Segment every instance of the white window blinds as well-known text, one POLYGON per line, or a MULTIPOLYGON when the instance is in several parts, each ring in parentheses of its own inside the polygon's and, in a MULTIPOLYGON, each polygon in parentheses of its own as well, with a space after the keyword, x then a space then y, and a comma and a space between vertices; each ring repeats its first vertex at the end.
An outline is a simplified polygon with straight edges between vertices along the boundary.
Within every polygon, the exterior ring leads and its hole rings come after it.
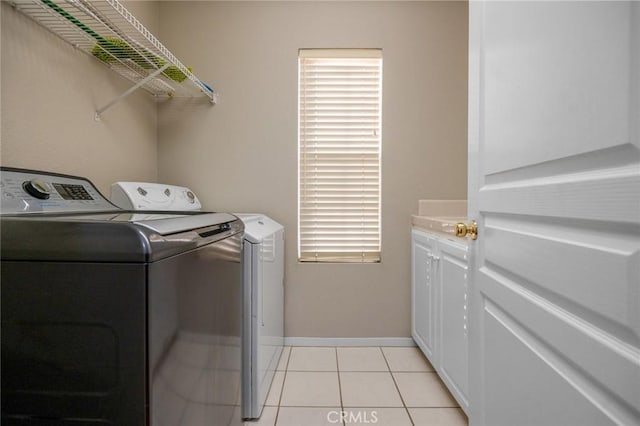
POLYGON ((381 132, 382 52, 378 49, 304 49, 299 51, 299 207, 298 228, 299 256, 300 261, 325 262, 380 262, 380 186, 381 132))

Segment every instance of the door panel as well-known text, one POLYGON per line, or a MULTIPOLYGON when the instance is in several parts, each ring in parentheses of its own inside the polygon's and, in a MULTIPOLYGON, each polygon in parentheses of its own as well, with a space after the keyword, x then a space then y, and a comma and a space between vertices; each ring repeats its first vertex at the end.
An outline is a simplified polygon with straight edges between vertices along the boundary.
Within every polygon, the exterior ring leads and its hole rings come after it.
MULTIPOLYGON (((520 328, 539 337, 534 344, 530 345, 532 351, 536 352, 535 344, 550 347, 563 362, 584 372, 586 380, 594 380, 628 405, 635 411, 640 407, 640 369, 638 369, 637 348, 624 343, 585 320, 586 315, 579 317, 570 313, 551 301, 525 288, 520 281, 514 281, 488 268, 482 268, 479 275, 481 281, 478 283, 491 298, 486 298, 485 305, 490 303, 503 308, 520 328)), ((501 343, 498 337, 491 335, 490 331, 485 331, 485 340, 492 342, 491 351, 501 343)), ((529 366, 523 359, 520 367, 529 370, 529 366)), ((549 424, 556 425, 549 418, 539 425, 549 424)), ((555 399, 554 395, 548 394, 549 399, 555 399)), ((593 393, 585 388, 584 393, 593 393)), ((594 401, 600 399, 593 394, 594 401)))
POLYGON ((630 50, 634 42, 630 35, 633 16, 630 12, 630 4, 622 2, 557 2, 551 5, 540 2, 502 2, 496 5, 489 2, 484 9, 484 76, 483 80, 485 99, 491 107, 485 109, 483 161, 487 175, 612 147, 622 147, 630 142, 630 108, 632 75, 630 50))
MULTIPOLYGON (((629 422, 630 417, 619 417, 615 420, 607 417, 593 402, 593 393, 598 387, 585 379, 584 375, 558 356, 507 314, 488 300, 484 308, 484 321, 487 334, 500 344, 487 346, 487 378, 484 389, 487 399, 487 404, 491 406, 501 406, 500 410, 492 410, 487 413, 486 424, 494 426, 540 426, 544 425, 565 426, 582 426, 586 425, 603 426, 617 424, 635 424, 629 422), (510 401, 518 401, 514 405, 510 401)), ((607 410, 614 407, 615 400, 604 398, 598 403, 604 403, 607 410)), ((625 411, 616 406, 618 412, 625 411)))
POLYGON ((479 222, 480 238, 472 244, 470 350, 471 425, 640 425, 640 144, 638 130, 640 119, 640 3, 630 2, 470 2, 469 121, 469 216, 479 222))
POLYGON ((635 236, 583 227, 558 221, 533 221, 529 218, 498 217, 485 215, 485 264, 509 274, 517 275, 521 285, 536 293, 543 294, 546 299, 553 299, 555 304, 576 315, 593 315, 592 321, 619 334, 620 338, 628 343, 637 345, 640 338, 640 299, 638 295, 637 280, 640 275, 640 240, 635 236), (548 253, 561 253, 561 256, 549 256, 548 253))
MULTIPOLYGON (((597 153, 591 153, 588 162, 585 155, 584 171, 568 174, 554 174, 550 176, 518 180, 513 172, 507 181, 496 184, 485 184, 480 190, 479 208, 481 211, 532 215, 546 217, 604 221, 617 223, 636 224, 640 213, 640 204, 634 191, 640 184, 640 172, 637 161, 633 164, 596 170, 588 170, 598 158, 597 153)), ((638 156, 637 150, 634 154, 638 156)))

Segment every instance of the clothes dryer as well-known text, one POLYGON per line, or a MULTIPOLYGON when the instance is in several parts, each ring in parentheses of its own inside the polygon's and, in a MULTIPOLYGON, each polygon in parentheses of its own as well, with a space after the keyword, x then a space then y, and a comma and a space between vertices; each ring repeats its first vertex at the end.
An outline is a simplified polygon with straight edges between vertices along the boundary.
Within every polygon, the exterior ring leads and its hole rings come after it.
MULTIPOLYGON (((264 214, 253 214, 235 214, 243 221, 245 229, 243 243, 243 298, 242 415, 244 419, 254 419, 260 417, 282 353, 284 344, 284 227, 264 214)), ((139 182, 117 182, 112 185, 112 201, 123 208, 142 210, 178 210, 197 211, 202 208, 199 199, 189 188, 155 183, 139 182)))

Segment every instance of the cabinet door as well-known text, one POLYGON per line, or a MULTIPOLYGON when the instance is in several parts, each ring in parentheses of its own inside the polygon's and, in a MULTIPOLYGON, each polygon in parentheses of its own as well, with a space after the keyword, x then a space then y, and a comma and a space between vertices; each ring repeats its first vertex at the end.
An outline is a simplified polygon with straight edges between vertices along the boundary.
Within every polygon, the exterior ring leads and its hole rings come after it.
POLYGON ((468 407, 468 344, 467 301, 467 246, 459 243, 450 241, 443 238, 438 240, 440 275, 438 294, 440 305, 439 337, 440 347, 439 360, 440 358, 439 372, 451 392, 466 412, 468 407))
POLYGON ((436 313, 434 312, 435 304, 435 290, 434 286, 435 270, 434 253, 435 239, 420 231, 412 230, 412 336, 420 348, 432 364, 436 363, 434 347, 436 313))

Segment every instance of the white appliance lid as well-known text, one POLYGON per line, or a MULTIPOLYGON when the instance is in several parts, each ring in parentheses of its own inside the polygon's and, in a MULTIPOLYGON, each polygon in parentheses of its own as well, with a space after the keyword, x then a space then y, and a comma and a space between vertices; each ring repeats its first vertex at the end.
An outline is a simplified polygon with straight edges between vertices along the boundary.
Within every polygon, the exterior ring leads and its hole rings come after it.
POLYGON ((254 213, 236 213, 235 215, 242 220, 245 226, 245 230, 244 239, 252 243, 257 244, 262 243, 264 239, 283 229, 283 226, 266 215, 254 213))
POLYGON ((204 213, 199 215, 159 218, 144 218, 132 218, 132 222, 146 227, 156 232, 161 235, 165 235, 198 229, 230 222, 237 220, 233 215, 225 213, 204 213))
POLYGON ((180 212, 162 212, 144 213, 120 211, 91 214, 46 216, 31 215, 23 217, 33 220, 37 219, 69 223, 78 222, 96 223, 101 222, 128 222, 143 226, 161 235, 167 235, 214 226, 235 221, 237 219, 234 215, 227 213, 214 213, 204 212, 193 214, 184 214, 180 212))

